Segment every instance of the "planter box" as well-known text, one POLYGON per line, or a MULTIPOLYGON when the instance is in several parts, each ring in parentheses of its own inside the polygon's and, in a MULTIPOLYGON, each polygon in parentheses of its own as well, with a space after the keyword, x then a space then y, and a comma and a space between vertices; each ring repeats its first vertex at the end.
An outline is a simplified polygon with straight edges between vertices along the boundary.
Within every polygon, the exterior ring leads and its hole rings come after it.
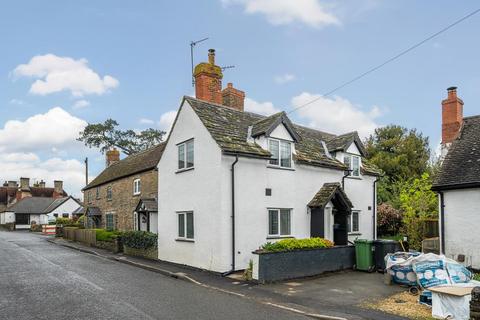
POLYGON ((259 251, 253 252, 254 256, 253 271, 253 278, 259 282, 264 283, 311 276, 319 275, 323 273, 343 270, 348 269, 352 269, 355 263, 355 246, 337 246, 332 248, 327 248, 306 250, 302 250, 279 252, 263 252, 259 251))
POLYGON ((129 247, 125 245, 123 247, 124 253, 128 255, 142 257, 144 258, 157 260, 158 258, 158 251, 157 247, 153 247, 146 249, 138 249, 129 247))

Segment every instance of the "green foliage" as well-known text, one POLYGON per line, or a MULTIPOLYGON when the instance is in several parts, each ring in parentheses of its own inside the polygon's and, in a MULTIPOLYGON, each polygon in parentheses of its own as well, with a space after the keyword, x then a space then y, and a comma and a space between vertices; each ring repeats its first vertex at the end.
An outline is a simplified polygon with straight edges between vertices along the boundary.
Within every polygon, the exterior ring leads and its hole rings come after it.
POLYGON ((403 183, 400 194, 400 198, 401 208, 403 212, 403 231, 407 236, 410 247, 417 250, 421 250, 421 242, 424 238, 424 221, 427 219, 438 218, 438 203, 437 196, 431 189, 432 182, 428 173, 423 173, 420 178, 411 179, 403 183))
POLYGON ((35 232, 42 232, 42 225, 37 224, 33 224, 32 222, 30 229, 30 231, 35 232))
POLYGON ((480 273, 478 273, 473 276, 473 280, 480 281, 480 273))
POLYGON ((114 241, 115 238, 120 237, 121 237, 122 233, 123 232, 117 231, 108 231, 104 229, 95 229, 96 236, 96 240, 101 241, 110 241, 108 242, 114 241))
POLYGON ((78 218, 77 222, 80 224, 84 225, 86 217, 84 216, 86 215, 82 215, 78 218))
POLYGON ((290 239, 284 239, 274 243, 268 242, 261 246, 262 250, 270 252, 289 251, 297 250, 308 249, 329 248, 334 246, 333 242, 324 238, 314 237, 315 238, 297 239, 292 238, 290 239))
POLYGON ((104 123, 88 124, 82 132, 77 140, 83 142, 87 146, 91 148, 99 148, 102 153, 108 150, 112 147, 116 147, 128 155, 134 154, 154 146, 162 141, 165 134, 164 131, 149 128, 138 133, 133 130, 121 130, 117 129, 119 124, 113 119, 107 119, 104 123))
POLYGON ((393 206, 388 203, 381 203, 377 208, 377 221, 378 231, 379 235, 395 235, 399 232, 402 225, 402 211, 394 208, 393 206))
POLYGON ((123 233, 122 238, 123 244, 129 247, 137 249, 147 249, 153 247, 157 247, 158 242, 158 236, 153 233, 145 231, 130 231, 123 233))

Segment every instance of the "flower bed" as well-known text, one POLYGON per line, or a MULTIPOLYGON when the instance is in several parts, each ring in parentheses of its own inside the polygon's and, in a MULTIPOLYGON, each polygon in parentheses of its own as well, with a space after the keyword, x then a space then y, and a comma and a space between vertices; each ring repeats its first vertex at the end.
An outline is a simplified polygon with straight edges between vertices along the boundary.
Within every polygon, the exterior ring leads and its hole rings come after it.
POLYGON ((276 243, 265 244, 258 250, 254 252, 253 267, 253 278, 259 282, 264 283, 318 275, 326 272, 330 272, 353 268, 355 261, 355 250, 354 246, 333 246, 333 242, 320 238, 312 238, 310 239, 288 239, 282 240, 276 243))

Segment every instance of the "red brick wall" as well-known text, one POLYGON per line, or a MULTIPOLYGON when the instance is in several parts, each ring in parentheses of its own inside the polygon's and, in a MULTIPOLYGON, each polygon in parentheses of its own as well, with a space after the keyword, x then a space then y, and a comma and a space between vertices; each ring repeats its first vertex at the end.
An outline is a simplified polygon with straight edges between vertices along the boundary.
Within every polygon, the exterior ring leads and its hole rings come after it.
POLYGON ((463 101, 457 97, 456 88, 448 88, 448 98, 442 101, 442 144, 451 143, 457 136, 460 130, 463 120, 463 101))

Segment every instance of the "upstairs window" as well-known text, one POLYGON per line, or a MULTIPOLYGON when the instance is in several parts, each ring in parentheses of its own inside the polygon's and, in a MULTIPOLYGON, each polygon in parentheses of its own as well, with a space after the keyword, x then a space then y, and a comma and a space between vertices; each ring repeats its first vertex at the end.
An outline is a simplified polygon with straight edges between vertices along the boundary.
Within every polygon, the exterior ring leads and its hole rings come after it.
POLYGON ((194 142, 193 140, 189 140, 189 141, 182 143, 178 145, 178 169, 180 170, 184 169, 193 168, 194 164, 194 142))
POLYGON ((112 200, 112 186, 108 186, 107 189, 107 200, 112 200))
POLYGON ((139 195, 141 192, 141 184, 140 179, 135 179, 133 183, 133 194, 135 195, 139 195))
POLYGON ((346 154, 344 157, 344 164, 351 170, 350 172, 350 176, 359 177, 360 175, 360 158, 359 156, 346 154))
POLYGON ((269 161, 269 165, 277 166, 285 168, 292 168, 292 160, 291 143, 287 141, 278 140, 274 139, 270 139, 268 144, 269 150, 272 155, 269 161))
POLYGON ((96 190, 96 199, 100 199, 100 187, 97 187, 96 190))

